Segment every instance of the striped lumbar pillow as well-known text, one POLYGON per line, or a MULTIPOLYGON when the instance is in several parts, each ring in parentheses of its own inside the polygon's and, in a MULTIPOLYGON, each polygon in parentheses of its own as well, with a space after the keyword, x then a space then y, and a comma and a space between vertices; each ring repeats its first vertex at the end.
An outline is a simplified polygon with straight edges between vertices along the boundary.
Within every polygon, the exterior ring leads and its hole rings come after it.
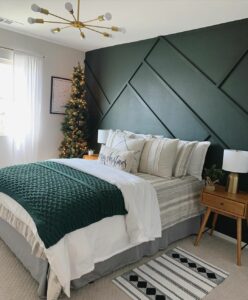
POLYGON ((139 169, 140 172, 167 178, 172 176, 172 172, 177 150, 178 139, 156 138, 152 138, 154 139, 146 140, 144 148, 141 157, 139 169))
POLYGON ((180 140, 177 147, 177 151, 175 163, 173 172, 173 176, 176 177, 181 177, 186 175, 187 174, 187 170, 189 165, 192 152, 197 143, 196 141, 191 142, 187 141, 182 141, 180 140))
POLYGON ((197 178, 200 180, 202 180, 202 175, 203 167, 205 160, 205 156, 206 158, 207 151, 210 145, 210 143, 209 141, 205 141, 203 142, 198 142, 194 149, 193 149, 189 164, 187 174, 188 174, 197 178))

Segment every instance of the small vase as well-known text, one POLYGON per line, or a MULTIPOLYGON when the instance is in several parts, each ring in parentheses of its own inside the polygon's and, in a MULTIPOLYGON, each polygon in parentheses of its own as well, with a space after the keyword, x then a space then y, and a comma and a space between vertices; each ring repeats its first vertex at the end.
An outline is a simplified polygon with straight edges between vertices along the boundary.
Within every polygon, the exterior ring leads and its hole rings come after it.
POLYGON ((206 185, 205 189, 209 191, 215 191, 215 185, 206 185))

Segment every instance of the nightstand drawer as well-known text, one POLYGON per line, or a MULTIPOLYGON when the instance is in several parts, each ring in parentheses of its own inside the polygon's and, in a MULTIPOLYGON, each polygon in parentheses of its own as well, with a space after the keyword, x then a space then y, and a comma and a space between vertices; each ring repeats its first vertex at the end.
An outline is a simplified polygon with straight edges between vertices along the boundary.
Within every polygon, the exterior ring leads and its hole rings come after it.
POLYGON ((243 216, 245 215, 245 205, 242 203, 237 202, 213 195, 205 193, 203 193, 202 196, 202 204, 206 204, 205 205, 221 211, 226 212, 232 215, 236 215, 243 216))

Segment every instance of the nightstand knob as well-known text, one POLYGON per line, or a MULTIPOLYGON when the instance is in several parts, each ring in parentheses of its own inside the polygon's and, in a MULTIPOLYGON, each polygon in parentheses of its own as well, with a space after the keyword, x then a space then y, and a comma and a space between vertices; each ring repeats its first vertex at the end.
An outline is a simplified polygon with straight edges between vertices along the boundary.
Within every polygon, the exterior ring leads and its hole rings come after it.
POLYGON ((222 206, 225 204, 222 202, 219 204, 222 206))

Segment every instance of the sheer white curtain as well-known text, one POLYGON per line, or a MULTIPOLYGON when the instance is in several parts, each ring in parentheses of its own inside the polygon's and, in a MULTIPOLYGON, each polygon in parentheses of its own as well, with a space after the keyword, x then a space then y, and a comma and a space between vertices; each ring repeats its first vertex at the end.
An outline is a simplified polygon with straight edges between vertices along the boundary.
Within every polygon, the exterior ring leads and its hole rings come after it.
POLYGON ((11 164, 26 163, 36 161, 40 134, 41 110, 42 95, 43 67, 43 58, 32 56, 18 52, 14 52, 13 59, 13 98, 8 115, 9 142, 11 159, 11 164))

